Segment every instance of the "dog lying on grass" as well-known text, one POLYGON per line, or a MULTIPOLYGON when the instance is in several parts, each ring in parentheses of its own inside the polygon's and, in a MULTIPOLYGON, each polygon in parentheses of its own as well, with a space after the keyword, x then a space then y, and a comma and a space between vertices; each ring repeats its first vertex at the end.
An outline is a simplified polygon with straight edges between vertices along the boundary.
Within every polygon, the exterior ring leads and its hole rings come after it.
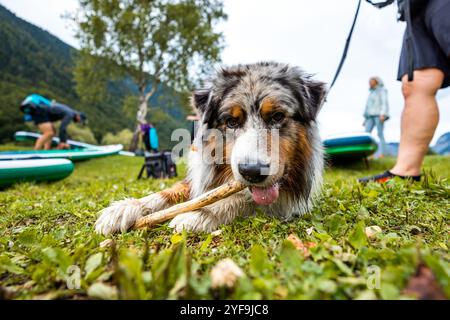
POLYGON ((296 67, 272 62, 262 63, 234 66, 220 70, 207 88, 194 92, 192 102, 201 119, 188 159, 188 173, 186 179, 170 188, 140 199, 127 199, 116 202, 103 210, 95 225, 96 231, 105 235, 121 231, 126 232, 141 217, 166 208, 217 187, 233 179, 245 184, 248 188, 196 211, 185 213, 174 218, 169 225, 177 231, 186 230, 211 232, 223 224, 231 223, 238 215, 251 216, 258 207, 266 214, 287 220, 310 210, 315 195, 320 188, 323 168, 323 153, 316 120, 327 89, 323 83, 316 81, 296 67))

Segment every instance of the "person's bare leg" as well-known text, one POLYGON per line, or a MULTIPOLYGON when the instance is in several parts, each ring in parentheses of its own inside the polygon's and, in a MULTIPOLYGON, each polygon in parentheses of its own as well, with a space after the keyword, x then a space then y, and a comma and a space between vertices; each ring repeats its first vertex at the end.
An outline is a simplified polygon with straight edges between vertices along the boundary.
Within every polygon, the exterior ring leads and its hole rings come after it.
POLYGON ((52 145, 52 139, 48 139, 45 144, 44 146, 44 150, 50 150, 52 145))
POLYGON ((52 146, 52 139, 56 134, 56 129, 53 123, 51 124, 52 128, 52 137, 47 140, 44 146, 45 151, 46 150, 50 150, 52 146))
POLYGON ((437 103, 435 97, 437 91, 441 86, 444 78, 444 74, 441 70, 434 68, 428 68, 414 71, 414 81, 410 82, 407 81, 407 74, 402 79, 402 90, 405 102, 404 108, 401 121, 401 136, 398 156, 396 164, 390 171, 394 174, 404 176, 414 176, 420 174, 423 160, 428 150, 429 145, 432 139, 439 120, 439 112, 437 103))
POLYGON ((46 122, 38 125, 39 130, 43 133, 42 134, 36 141, 34 148, 36 150, 40 150, 44 148, 44 147, 47 148, 47 144, 49 140, 51 144, 51 140, 54 135, 54 130, 53 126, 51 122, 46 122))

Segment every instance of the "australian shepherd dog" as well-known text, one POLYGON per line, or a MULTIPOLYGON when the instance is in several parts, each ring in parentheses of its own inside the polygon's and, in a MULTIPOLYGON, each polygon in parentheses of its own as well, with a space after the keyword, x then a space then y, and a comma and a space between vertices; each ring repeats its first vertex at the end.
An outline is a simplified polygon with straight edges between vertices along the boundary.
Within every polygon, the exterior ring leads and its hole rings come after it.
POLYGON ((177 231, 184 230, 212 232, 221 225, 230 223, 238 216, 251 217, 258 207, 265 214, 287 220, 309 211, 322 182, 323 153, 316 120, 327 89, 324 84, 313 79, 298 68, 289 65, 271 62, 255 63, 224 68, 218 71, 207 87, 193 93, 192 102, 201 119, 188 158, 188 173, 186 179, 167 189, 140 199, 127 199, 116 202, 102 212, 95 225, 96 232, 106 234, 128 230, 138 218, 194 197, 234 179, 248 186, 243 190, 204 208, 176 216, 168 225, 177 231))

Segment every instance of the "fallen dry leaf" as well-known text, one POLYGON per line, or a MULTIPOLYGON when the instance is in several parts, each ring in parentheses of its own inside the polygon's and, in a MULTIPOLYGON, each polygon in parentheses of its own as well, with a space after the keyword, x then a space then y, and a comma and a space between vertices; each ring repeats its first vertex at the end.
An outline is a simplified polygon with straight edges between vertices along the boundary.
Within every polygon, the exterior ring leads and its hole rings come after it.
POLYGON ((404 290, 403 290, 402 294, 416 298, 420 300, 446 300, 446 297, 441 288, 437 282, 432 270, 422 263, 417 267, 415 275, 410 278, 408 283, 404 290))
POLYGON ((317 247, 316 246, 317 244, 313 242, 307 242, 305 243, 299 239, 296 235, 292 234, 290 234, 287 239, 289 241, 295 246, 295 248, 301 252, 305 258, 310 256, 310 253, 309 248, 317 247))
POLYGON ((211 287, 214 288, 224 287, 233 288, 240 277, 244 276, 243 271, 236 265, 234 261, 229 258, 227 258, 220 261, 212 268, 211 273, 211 287))

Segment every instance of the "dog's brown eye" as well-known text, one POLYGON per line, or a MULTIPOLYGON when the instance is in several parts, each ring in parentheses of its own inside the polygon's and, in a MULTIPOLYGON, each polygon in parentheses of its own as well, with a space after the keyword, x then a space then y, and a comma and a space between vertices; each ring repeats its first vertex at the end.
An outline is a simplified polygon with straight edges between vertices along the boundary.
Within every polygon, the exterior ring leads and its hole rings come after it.
POLYGON ((239 126, 239 122, 238 119, 237 119, 233 117, 230 117, 226 119, 226 126, 231 129, 235 129, 239 126))
POLYGON ((272 115, 271 120, 274 123, 281 123, 285 118, 285 114, 282 112, 277 112, 272 115))

